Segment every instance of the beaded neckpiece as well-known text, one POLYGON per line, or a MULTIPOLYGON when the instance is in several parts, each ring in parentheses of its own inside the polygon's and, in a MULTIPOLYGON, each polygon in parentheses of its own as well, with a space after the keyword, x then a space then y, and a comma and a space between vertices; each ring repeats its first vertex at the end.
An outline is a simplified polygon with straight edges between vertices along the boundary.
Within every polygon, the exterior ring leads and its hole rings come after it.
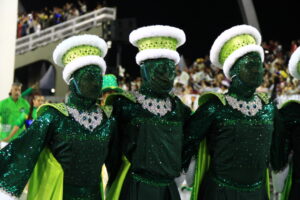
POLYGON ((259 97, 255 96, 253 101, 248 102, 240 100, 238 100, 232 96, 226 95, 225 97, 229 105, 234 109, 235 109, 248 116, 255 116, 262 108, 262 103, 259 97))
POLYGON ((159 116, 163 116, 165 115, 172 110, 172 104, 169 98, 168 98, 165 100, 160 100, 153 98, 146 97, 146 96, 138 92, 133 92, 133 95, 137 98, 138 104, 139 102, 142 106, 144 110, 145 109, 154 114, 159 116))
POLYGON ((75 120, 77 122, 82 126, 87 129, 87 130, 92 131, 98 126, 101 124, 103 118, 102 111, 99 107, 96 112, 90 112, 92 113, 84 112, 80 113, 77 109, 67 106, 67 109, 69 113, 75 120))

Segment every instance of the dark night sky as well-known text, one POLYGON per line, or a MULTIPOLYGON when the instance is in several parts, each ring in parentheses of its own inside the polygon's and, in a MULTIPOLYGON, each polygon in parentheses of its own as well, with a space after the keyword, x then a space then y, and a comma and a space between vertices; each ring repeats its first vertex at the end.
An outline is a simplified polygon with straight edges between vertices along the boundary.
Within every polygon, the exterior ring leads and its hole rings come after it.
MULTIPOLYGON (((123 1, 125 0, 107 0, 107 5, 117 7, 117 18, 136 18, 138 27, 148 25, 159 24, 175 26, 185 30, 187 41, 183 46, 178 49, 179 53, 184 55, 187 64, 191 64, 197 57, 202 57, 208 54, 211 46, 216 37, 224 30, 232 26, 243 23, 241 14, 237 0, 212 0, 190 1, 158 0, 145 1, 139 0, 123 1)), ((282 42, 284 48, 288 49, 291 40, 300 38, 299 17, 299 7, 295 1, 276 1, 253 0, 259 21, 262 34, 263 40, 268 40, 273 39, 282 42)), ((132 72, 136 71, 137 66, 134 59, 137 49, 129 44, 123 45, 122 58, 122 64, 132 72)), ((44 7, 45 2, 37 0, 22 0, 24 7, 28 9, 34 9, 33 5, 38 9, 44 7)), ((47 5, 61 5, 66 0, 48 0, 47 5)), ((89 5, 93 6, 96 1, 88 1, 89 5)))

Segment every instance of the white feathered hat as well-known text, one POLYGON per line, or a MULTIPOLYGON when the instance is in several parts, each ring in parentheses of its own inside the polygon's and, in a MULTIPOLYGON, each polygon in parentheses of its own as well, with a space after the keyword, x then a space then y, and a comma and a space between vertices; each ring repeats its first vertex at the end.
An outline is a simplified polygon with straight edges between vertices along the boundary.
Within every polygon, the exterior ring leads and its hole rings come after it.
POLYGON ((289 73, 295 78, 299 80, 300 78, 300 61, 299 63, 300 59, 300 47, 298 47, 293 53, 289 61, 288 66, 289 73))
POLYGON ((106 68, 106 63, 103 58, 104 58, 107 52, 107 45, 105 41, 99 37, 95 35, 83 34, 85 35, 79 35, 71 37, 62 41, 55 49, 53 53, 53 59, 56 64, 64 68, 63 73, 63 78, 67 84, 69 84, 71 76, 76 70, 88 65, 97 65, 102 69, 102 73, 105 74, 106 68))
POLYGON ((261 42, 261 35, 257 29, 249 25, 238 25, 226 30, 220 34, 214 42, 210 51, 210 59, 212 63, 219 68, 223 69, 225 75, 228 79, 232 79, 231 78, 229 73, 231 68, 238 59, 244 55, 251 52, 258 52, 261 58, 262 62, 264 61, 264 52, 262 47, 260 46, 261 42))
POLYGON ((184 44, 186 39, 185 34, 181 29, 169 26, 163 25, 154 25, 150 26, 147 26, 139 28, 131 32, 129 38, 130 43, 139 48, 139 52, 136 56, 136 61, 138 65, 141 65, 144 60, 162 58, 166 58, 174 60, 175 64, 178 64, 180 57, 176 49, 178 47, 184 44))

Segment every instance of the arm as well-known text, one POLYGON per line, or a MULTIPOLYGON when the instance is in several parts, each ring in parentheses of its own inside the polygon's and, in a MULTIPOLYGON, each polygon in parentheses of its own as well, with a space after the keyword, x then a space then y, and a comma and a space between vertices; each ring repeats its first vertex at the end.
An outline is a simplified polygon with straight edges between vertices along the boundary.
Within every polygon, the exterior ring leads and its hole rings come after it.
POLYGON ((27 89, 23 92, 22 91, 21 97, 23 97, 23 98, 28 96, 31 95, 31 94, 33 90, 34 89, 30 87, 27 89))
POLYGON ((118 99, 114 100, 113 106, 113 110, 111 118, 113 118, 115 124, 114 128, 112 132, 112 135, 109 146, 109 152, 105 163, 108 173, 109 177, 108 184, 108 188, 111 188, 110 187, 116 178, 119 170, 122 164, 122 159, 121 138, 121 129, 120 124, 121 118, 122 108, 122 103, 121 98, 116 98, 118 99))
POLYGON ((11 142, 4 148, 0 152, 0 190, 4 191, 12 196, 19 197, 28 181, 40 154, 49 139, 48 130, 53 119, 53 115, 50 111, 40 117, 25 131, 17 138, 11 142))
POLYGON ((19 126, 14 126, 8 137, 5 138, 1 141, 8 142, 9 142, 12 137, 18 132, 19 128, 19 126))
POLYGON ((275 111, 274 124, 275 129, 272 138, 271 151, 270 158, 271 166, 273 170, 276 173, 284 169, 288 163, 288 159, 290 151, 289 139, 288 138, 290 134, 290 130, 288 127, 288 122, 290 118, 286 108, 285 108, 281 110, 280 111, 276 109, 275 111))
POLYGON ((275 112, 275 118, 274 122, 275 124, 275 128, 274 133, 272 139, 271 151, 270 158, 272 171, 271 171, 273 187, 276 192, 282 192, 284 189, 287 176, 288 176, 289 170, 288 160, 291 150, 289 142, 289 137, 291 129, 287 127, 289 127, 289 123, 288 121, 294 117, 291 118, 288 110, 291 110, 287 107, 278 111, 277 109, 275 112))
POLYGON ((208 102, 199 107, 195 113, 189 118, 185 125, 184 130, 185 135, 184 139, 183 152, 183 167, 186 171, 188 169, 190 162, 193 156, 197 154, 200 142, 203 140, 209 130, 210 127, 214 118, 214 113, 216 112, 217 106, 217 102, 213 100, 212 100, 208 102))
POLYGON ((24 124, 27 116, 25 113, 22 113, 18 119, 16 121, 15 125, 9 135, 10 136, 8 136, 4 139, 3 140, 3 141, 8 142, 9 142, 12 137, 13 139, 13 137, 24 124))
POLYGON ((34 90, 36 90, 38 87, 38 82, 34 84, 23 92, 22 92, 21 96, 24 97, 26 97, 32 94, 34 90))

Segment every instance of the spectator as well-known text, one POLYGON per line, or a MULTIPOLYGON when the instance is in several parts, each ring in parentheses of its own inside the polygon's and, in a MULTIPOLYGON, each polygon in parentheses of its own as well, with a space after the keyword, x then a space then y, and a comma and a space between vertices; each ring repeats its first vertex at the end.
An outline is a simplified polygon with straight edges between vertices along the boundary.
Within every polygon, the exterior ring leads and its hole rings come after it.
MULTIPOLYGON (((15 122, 15 120, 19 118, 21 114, 28 114, 29 112, 30 105, 29 104, 25 99, 21 97, 21 92, 22 84, 17 82, 16 82, 12 84, 12 85, 10 93, 10 97, 7 98, 1 101, 0 102, 0 108, 1 126, 2 128, 0 134, 0 140, 1 140, 7 137, 11 131, 15 122)), ((18 134, 24 130, 24 126, 22 126, 12 139, 13 139, 18 136, 18 134)))
POLYGON ((3 141, 7 142, 11 140, 12 137, 13 139, 15 135, 19 130, 21 128, 25 125, 26 128, 28 128, 31 124, 37 117, 37 108, 43 104, 45 100, 44 96, 43 96, 39 94, 36 94, 32 95, 30 103, 30 110, 28 115, 24 112, 20 115, 18 119, 16 120, 15 125, 10 133, 3 141))

